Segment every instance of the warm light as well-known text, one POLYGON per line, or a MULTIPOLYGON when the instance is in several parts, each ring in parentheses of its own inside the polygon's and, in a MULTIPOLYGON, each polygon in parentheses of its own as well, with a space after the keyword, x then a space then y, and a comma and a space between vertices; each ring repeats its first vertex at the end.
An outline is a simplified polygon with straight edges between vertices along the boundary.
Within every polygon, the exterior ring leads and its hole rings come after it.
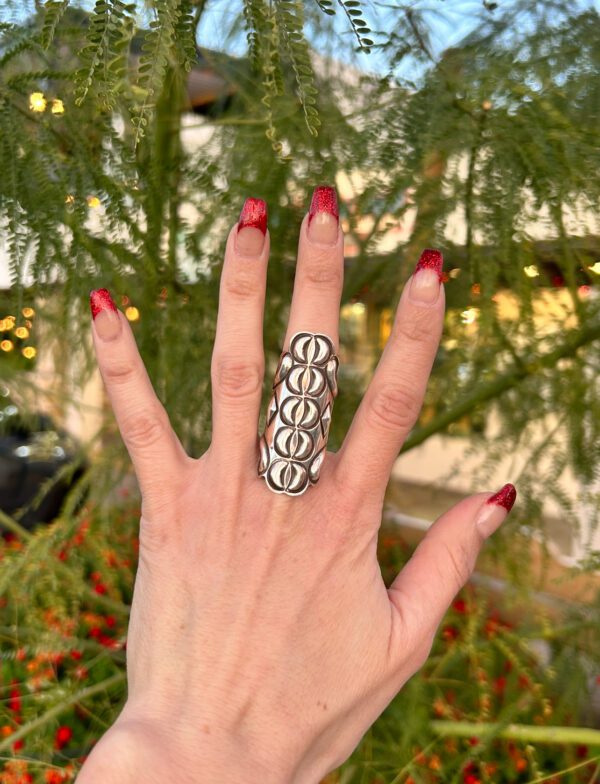
POLYGON ((26 318, 32 318, 35 314, 35 312, 33 308, 29 307, 26 307, 22 309, 22 315, 26 318))
POLYGON ((29 335, 29 330, 25 327, 21 326, 16 329, 15 332, 16 337, 20 338, 21 339, 26 339, 29 335))
POLYGON ((478 316, 479 312, 477 308, 469 308, 461 313, 461 318, 464 324, 473 324, 476 320, 478 316))
POLYGON ((526 266, 522 269, 529 278, 534 278, 539 276, 540 274, 538 269, 536 265, 534 264, 532 265, 526 266))
POLYGON ((51 108, 51 113, 54 115, 60 115, 64 114, 65 108, 62 100, 57 98, 52 101, 51 108))
POLYGON ((69 204, 73 204, 75 200, 75 198, 73 194, 67 194, 65 198, 65 203, 71 205, 69 204))
POLYGON ((28 359, 33 359, 36 355, 37 352, 35 347, 31 346, 27 346, 22 349, 22 353, 25 358, 28 359))
POLYGON ((482 103, 482 109, 485 111, 489 111, 492 107, 492 102, 489 100, 484 100, 482 103))
POLYGON ((481 285, 478 283, 473 283, 471 287, 471 293, 476 296, 479 296, 481 293, 481 285))
POLYGON ((458 278, 461 273, 461 269, 459 268, 454 268, 450 270, 448 274, 450 278, 454 279, 458 278))
POLYGON ((359 317, 363 315, 366 311, 366 307, 364 303, 360 302, 353 302, 350 307, 352 316, 359 317))
POLYGON ((44 112, 46 108, 47 104, 47 100, 42 92, 32 92, 29 97, 29 107, 32 111, 37 112, 44 112))
POLYGON ((0 331, 7 331, 13 329, 15 325, 15 316, 9 315, 0 321, 0 331))
POLYGON ((140 313, 137 307, 132 306, 128 306, 125 311, 126 318, 130 321, 138 321, 140 317, 140 313))
POLYGON ((454 339, 447 339, 444 343, 444 348, 445 348, 450 351, 456 349, 458 346, 458 340, 454 339))
POLYGON ((14 347, 12 341, 10 340, 5 339, 0 342, 0 349, 6 352, 10 352, 13 348, 14 347))
POLYGON ((101 204, 100 199, 96 196, 92 195, 87 197, 87 203, 90 208, 96 208, 100 207, 101 204))
POLYGON ((588 267, 588 269, 596 274, 600 275, 600 260, 593 265, 588 267))

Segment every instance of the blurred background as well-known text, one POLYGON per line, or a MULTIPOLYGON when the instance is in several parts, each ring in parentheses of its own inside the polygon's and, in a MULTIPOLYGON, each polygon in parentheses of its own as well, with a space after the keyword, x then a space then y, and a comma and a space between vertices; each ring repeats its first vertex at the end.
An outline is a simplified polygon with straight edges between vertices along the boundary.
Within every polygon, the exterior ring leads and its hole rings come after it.
POLYGON ((448 307, 444 335, 420 418, 398 458, 388 490, 380 543, 383 578, 391 580, 437 515, 465 494, 514 482, 520 495, 509 521, 486 547, 472 581, 450 609, 427 665, 405 688, 331 782, 594 782, 600 780, 600 439, 600 143, 600 19, 595 2, 300 0, 154 0, 144 3, 1 0, 0 5, 0 549, 0 722, 1 782, 72 781, 85 755, 116 715, 124 697, 124 642, 137 550, 138 490, 92 358, 87 297, 91 288, 108 287, 131 323, 154 384, 187 451, 199 456, 210 441, 210 360, 224 241, 247 195, 267 199, 272 246, 264 334, 267 355, 266 396, 283 337, 293 281, 298 230, 315 183, 336 184, 345 239, 346 276, 341 317, 341 381, 330 445, 337 449, 388 337, 398 296, 424 246, 443 250, 448 307))

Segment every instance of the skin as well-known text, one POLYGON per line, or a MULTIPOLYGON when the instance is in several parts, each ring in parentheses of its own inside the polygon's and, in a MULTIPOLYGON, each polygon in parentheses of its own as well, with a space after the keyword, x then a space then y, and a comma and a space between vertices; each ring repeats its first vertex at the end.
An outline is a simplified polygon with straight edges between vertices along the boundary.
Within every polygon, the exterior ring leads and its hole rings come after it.
MULTIPOLYGON (((264 368, 262 326, 269 241, 258 229, 233 227, 227 242, 212 367, 213 441, 199 460, 186 456, 151 386, 126 318, 119 312, 102 311, 94 321, 93 334, 98 361, 124 442, 131 456, 143 496, 139 559, 127 646, 128 696, 123 712, 91 753, 78 778, 79 784, 186 782, 314 784, 348 757, 370 725, 427 658, 436 629, 454 596, 469 578, 484 540, 506 518, 506 509, 488 502, 490 492, 466 498, 436 521, 392 586, 385 589, 375 553, 386 486, 395 457, 418 415, 442 329, 445 293, 435 270, 420 270, 405 285, 390 339, 341 450, 327 455, 319 483, 297 498, 275 495, 257 475, 258 449, 257 428, 264 368)), ((306 330, 328 334, 337 346, 339 309, 343 274, 343 236, 333 216, 320 212, 301 226, 295 287, 284 349, 295 332, 306 330)))

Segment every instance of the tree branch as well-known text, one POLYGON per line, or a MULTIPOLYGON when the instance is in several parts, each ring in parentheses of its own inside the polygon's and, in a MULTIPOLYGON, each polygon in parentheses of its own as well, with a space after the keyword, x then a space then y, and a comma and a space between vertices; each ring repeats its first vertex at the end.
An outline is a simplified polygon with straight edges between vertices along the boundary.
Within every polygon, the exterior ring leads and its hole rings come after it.
POLYGON ((573 355, 577 349, 600 338, 600 322, 571 332, 560 346, 532 361, 521 360, 519 364, 490 382, 483 384, 454 407, 441 414, 429 423, 413 432, 406 440, 400 452, 402 454, 419 445, 432 435, 442 432, 451 424, 459 420, 481 404, 497 398, 517 385, 527 377, 535 375, 545 369, 554 367, 560 359, 573 355))

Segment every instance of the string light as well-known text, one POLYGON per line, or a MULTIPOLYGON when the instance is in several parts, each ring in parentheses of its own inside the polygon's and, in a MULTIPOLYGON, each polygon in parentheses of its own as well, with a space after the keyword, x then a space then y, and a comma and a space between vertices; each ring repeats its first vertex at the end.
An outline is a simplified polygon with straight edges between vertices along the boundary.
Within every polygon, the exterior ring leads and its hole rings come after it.
POLYGON ((455 279, 459 277, 461 273, 461 269, 459 268, 454 268, 450 270, 448 274, 451 279, 455 279))
POLYGON ((40 113, 45 111, 47 104, 47 100, 42 92, 32 92, 29 97, 29 107, 31 111, 40 113))
POLYGON ((524 274, 530 278, 534 278, 540 275, 538 268, 535 264, 523 267, 524 274))
POLYGON ((9 352, 13 350, 14 346, 12 341, 7 339, 3 339, 5 340, 0 341, 0 348, 2 351, 9 352))
POLYGON ((478 308, 470 307, 472 308, 468 308, 461 313, 461 318, 464 324, 473 324, 476 320, 479 314, 478 308))
POLYGON ((24 307, 22 310, 22 314, 25 318, 29 319, 33 317, 35 313, 34 309, 30 307, 24 307))
POLYGON ((36 348, 32 346, 27 346, 22 349, 22 353, 25 358, 28 359, 32 359, 36 356, 37 352, 36 348))
POLYGON ((14 316, 10 315, 0 321, 0 331, 8 331, 13 329, 15 325, 16 320, 14 316))
POLYGON ((64 114, 65 108, 62 100, 57 98, 52 101, 51 108, 51 113, 54 115, 60 115, 64 114))
POLYGON ((30 336, 29 335, 29 330, 25 327, 21 326, 16 329, 15 332, 16 337, 17 337, 21 339, 25 339, 30 336))
POLYGON ((130 321, 138 321, 140 317, 140 313, 137 307, 132 306, 128 306, 125 311, 126 318, 130 321))
POLYGON ((588 267, 588 269, 596 274, 600 275, 600 260, 593 265, 588 267))
POLYGON ((87 203, 90 208, 96 208, 100 207, 101 203, 99 198, 95 195, 91 195, 87 197, 87 203))

